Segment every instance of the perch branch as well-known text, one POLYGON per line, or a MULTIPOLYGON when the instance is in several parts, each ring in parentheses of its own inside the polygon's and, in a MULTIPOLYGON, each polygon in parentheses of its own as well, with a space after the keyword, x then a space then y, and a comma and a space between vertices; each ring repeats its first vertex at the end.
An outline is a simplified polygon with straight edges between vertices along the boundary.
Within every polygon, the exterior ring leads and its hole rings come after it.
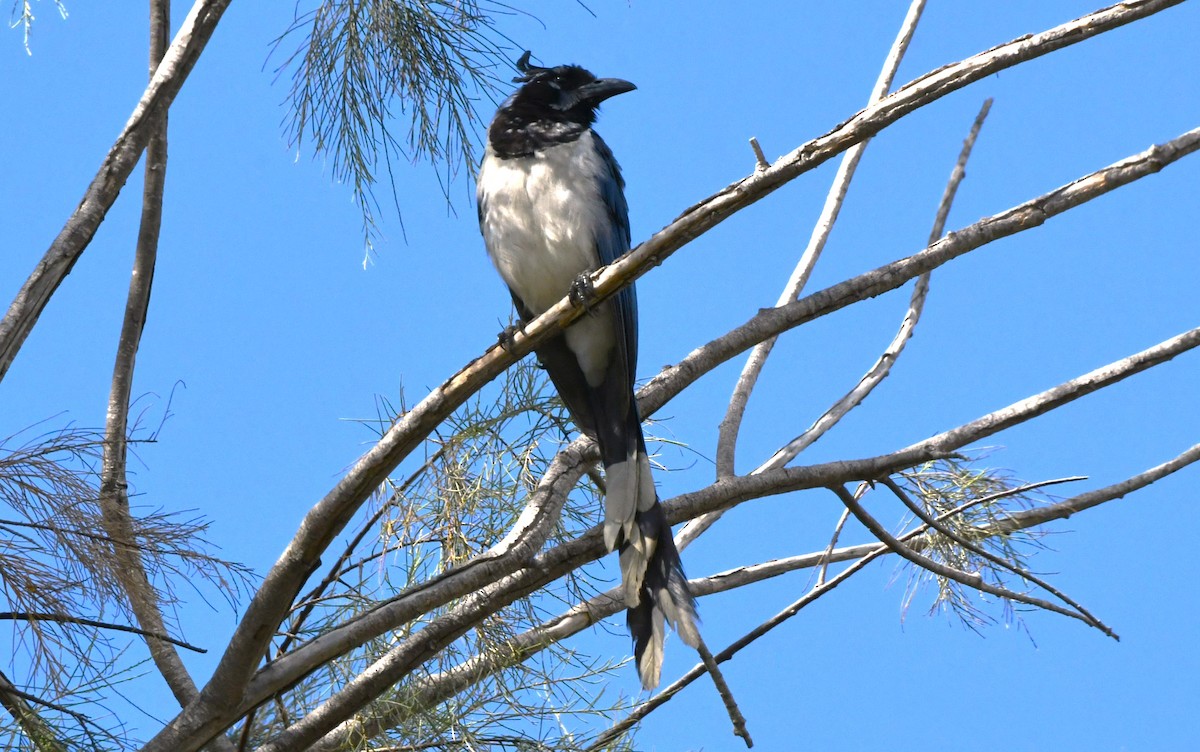
MULTIPOLYGON (((146 752, 191 751, 225 727, 239 706, 253 702, 246 684, 302 583, 318 562, 320 555, 361 504, 392 470, 442 419, 502 369, 581 315, 566 298, 514 336, 509 350, 495 346, 434 391, 401 419, 310 512, 250 603, 200 700, 191 704, 146 746, 146 752)), ((1037 35, 1015 40, 922 77, 830 132, 775 162, 770 169, 734 184, 686 211, 678 220, 593 277, 597 298, 602 300, 689 241, 741 209, 923 105, 997 71, 1075 43, 1170 7, 1181 0, 1145 0, 1101 10, 1037 35)), ((727 358, 760 340, 740 329, 693 353, 685 362, 661 374, 644 393, 647 414, 719 362, 713 355, 727 358), (729 347, 741 336, 748 342, 739 349, 729 347)), ((910 278, 971 249, 953 236, 921 255, 881 269, 866 283, 830 289, 863 299, 903 283, 896 278, 910 271, 910 278)), ((815 306, 811 296, 768 313, 780 318, 753 322, 779 331, 826 306, 829 313, 853 301, 830 300, 828 290, 815 306)), ((1122 175, 1119 185, 1155 171, 1200 145, 1200 133, 1154 150, 1152 169, 1136 168, 1122 175)), ((1035 224, 1067 208, 1059 203, 1041 207, 1038 216, 1025 218, 1035 224)), ((1094 187, 1071 194, 1081 202, 1112 188, 1094 187)), ((988 229, 999 237, 1020 230, 1009 225, 1003 233, 994 226, 988 229)))

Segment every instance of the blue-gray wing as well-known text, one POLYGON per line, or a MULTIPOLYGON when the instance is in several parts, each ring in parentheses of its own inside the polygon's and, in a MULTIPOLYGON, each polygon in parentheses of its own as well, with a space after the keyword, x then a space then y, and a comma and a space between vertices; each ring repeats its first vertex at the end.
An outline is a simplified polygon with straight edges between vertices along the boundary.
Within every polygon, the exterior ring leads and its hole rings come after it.
MULTIPOLYGON (((609 221, 605 227, 597 228, 596 235, 597 252, 601 266, 610 264, 630 249, 631 239, 627 205, 624 193, 624 183, 619 166, 607 144, 593 132, 596 147, 607 169, 597 176, 600 196, 606 207, 609 221)), ((637 359, 637 304, 634 286, 630 285, 619 292, 613 302, 616 324, 623 332, 624 336, 617 338, 626 367, 630 384, 634 382, 637 359)))

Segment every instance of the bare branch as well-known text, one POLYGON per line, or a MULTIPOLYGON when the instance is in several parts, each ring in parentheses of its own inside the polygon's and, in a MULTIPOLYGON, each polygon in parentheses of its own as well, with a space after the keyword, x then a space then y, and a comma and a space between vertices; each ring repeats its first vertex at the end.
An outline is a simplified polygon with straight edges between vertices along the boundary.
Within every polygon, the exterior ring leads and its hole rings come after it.
POLYGON ((1186 450, 1171 460, 1121 482, 1047 506, 1010 513, 1006 519, 997 523, 988 531, 998 534, 1042 524, 1051 520, 1066 519, 1079 512, 1122 497, 1147 486, 1195 462, 1200 459, 1200 443, 1186 450))
MULTIPOLYGON (((129 507, 126 472, 128 419, 136 358, 147 317, 156 261, 164 195, 167 157, 167 106, 162 106, 148 120, 149 138, 145 148, 145 172, 141 218, 125 311, 115 359, 107 414, 99 502, 105 531, 116 544, 113 548, 118 564, 114 569, 141 629, 124 628, 146 637, 152 659, 182 708, 195 697, 198 689, 172 644, 191 647, 165 636, 167 632, 157 593, 148 576, 139 551, 129 507)), ((169 3, 164 0, 151 0, 149 7, 149 72, 151 83, 167 51, 170 26, 169 3)))
POLYGON ((909 451, 951 451, 1029 420, 1093 392, 1172 359, 1176 356, 1200 345, 1200 326, 1120 360, 1114 362, 965 424, 900 450, 899 455, 909 451))
POLYGON ((745 720, 733 697, 732 693, 714 657, 705 643, 701 640, 697 648, 699 654, 708 674, 712 677, 728 714, 733 723, 733 733, 744 740, 747 748, 753 748, 753 741, 747 728, 745 720))
MULTIPOLYGON (((946 457, 972 443, 1019 424, 1169 360, 1182 353, 1200 346, 1200 326, 1156 345, 983 416, 970 422, 894 452, 867 460, 787 468, 722 480, 703 489, 678 496, 665 508, 668 519, 675 522, 709 512, 732 507, 748 499, 814 487, 812 482, 816 476, 830 473, 832 468, 840 467, 844 478, 858 480, 870 480, 891 472, 883 467, 901 468, 909 467, 937 458, 946 457), (881 468, 878 473, 863 472, 870 464, 881 468)), ((1177 469, 1174 465, 1147 472, 1143 485, 1157 479, 1156 472, 1169 473, 1177 469)), ((1192 461, 1190 452, 1175 461, 1185 464, 1192 461)), ((1059 516, 1070 516, 1070 507, 1062 507, 1059 516)), ((1132 482, 1126 493, 1141 487, 1132 482)))
MULTIPOLYGON (((818 570, 816 578, 816 585, 819 586, 825 583, 831 558, 846 524, 849 519, 850 513, 848 509, 843 509, 835 525, 828 544, 826 548, 824 557, 818 570)), ((870 487, 868 483, 860 483, 855 493, 857 499, 870 487)))
MULTIPOLYGON (((663 370, 639 392, 642 415, 650 415, 676 394, 721 363, 770 336, 899 287, 909 280, 996 240, 1039 226, 1050 218, 1151 174, 1200 149, 1200 132, 1199 128, 1180 135, 1174 139, 1087 175, 1035 199, 951 233, 924 250, 777 308, 765 309, 740 326, 693 351, 678 364, 663 370)), ((623 261, 607 269, 612 272, 623 261)))
MULTIPOLYGON (((800 599, 714 656, 714 662, 720 663, 730 660, 736 653, 797 613, 805 606, 831 591, 851 576, 865 567, 870 561, 888 551, 882 544, 876 551, 867 553, 832 579, 812 589, 800 599)), ((605 748, 652 712, 663 705, 706 672, 705 664, 699 664, 652 698, 641 705, 623 719, 598 736, 595 742, 587 748, 587 752, 594 752, 605 748)))
MULTIPOLYGON (((795 300, 803 289, 832 231, 855 171, 869 140, 864 139, 845 152, 807 246, 776 304, 780 306, 795 300)), ((736 384, 725 415, 719 427, 716 464, 718 478, 735 475, 736 446, 742 420, 753 389, 777 338, 771 337, 755 346, 748 358, 736 384)), ((868 106, 876 104, 887 95, 896 72, 914 34, 925 4, 925 0, 913 0, 868 99, 868 106)), ((769 169, 760 155, 760 169, 769 169)), ((702 524, 705 528, 712 524, 713 520, 702 524)))
MULTIPOLYGON (((514 360, 573 322, 583 311, 566 298, 515 334, 508 347, 494 346, 426 397, 391 428, 311 511, 247 610, 212 682, 227 688, 211 701, 226 706, 229 686, 243 686, 304 578, 315 567, 320 555, 363 502, 397 464, 453 410, 514 360)), ((949 236, 923 252, 782 307, 765 311, 737 329, 690 354, 681 364, 665 370, 642 391, 643 415, 649 415, 671 396, 720 363, 770 335, 855 302, 898 287, 905 281, 993 240, 1042 224, 1047 218, 1156 171, 1200 147, 1200 129, 1093 174, 1038 199, 949 236)), ((1164 3, 1142 3, 1115 11, 1102 11, 1020 43, 1010 43, 971 59, 975 63, 955 65, 922 79, 928 87, 912 85, 851 120, 849 124, 801 149, 790 168, 786 157, 760 176, 749 178, 685 213, 678 221, 593 277, 597 300, 610 295, 699 233, 851 144, 853 139, 868 136, 925 101, 913 91, 940 96, 989 72, 1042 54, 1040 44, 1053 50, 1171 4, 1164 3)), ((173 735, 191 727, 182 724, 163 732, 173 735)))
MULTIPOLYGON (((861 402, 885 379, 910 338, 920 318, 929 287, 930 272, 925 272, 917 278, 907 311, 898 332, 878 360, 849 392, 832 405, 810 428, 783 447, 753 472, 760 473, 786 465, 829 430, 861 402)), ((932 244, 942 235, 945 221, 959 185, 965 174, 965 165, 991 105, 990 99, 984 103, 966 139, 941 200, 928 243, 932 244)), ((677 537, 677 545, 681 550, 712 526, 721 517, 719 512, 689 522, 677 537)), ((755 356, 763 346, 774 342, 775 336, 756 346, 742 373, 751 388, 771 348, 761 350, 761 358, 754 369, 755 356)), ((745 405, 744 401, 737 410, 737 421, 732 424, 735 436, 745 405)), ((726 419, 733 413, 737 396, 737 388, 726 419)), ((806 272, 798 282, 802 286, 808 277, 806 272)))
POLYGON ((53 294, 86 248, 137 163, 161 116, 168 109, 206 45, 230 0, 196 0, 161 64, 77 207, 17 295, 0 324, 0 380, 4 377, 20 348, 53 294))
MULTIPOLYGON (((929 287, 930 271, 918 276, 905 317, 895 337, 876 362, 852 389, 832 406, 806 431, 777 452, 762 467, 767 468, 785 465, 829 430, 843 417, 860 404, 887 376, 908 342, 920 318, 929 287)), ((987 99, 981 108, 964 143, 940 203, 928 242, 931 246, 942 236, 946 219, 959 185, 965 176, 965 168, 975 141, 992 104, 992 99, 987 99)))

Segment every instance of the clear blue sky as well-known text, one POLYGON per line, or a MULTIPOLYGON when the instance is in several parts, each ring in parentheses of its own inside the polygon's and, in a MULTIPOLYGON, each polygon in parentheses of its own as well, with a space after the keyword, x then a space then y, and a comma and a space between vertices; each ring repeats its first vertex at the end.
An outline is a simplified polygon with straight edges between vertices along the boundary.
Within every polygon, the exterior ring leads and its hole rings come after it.
MULTIPOLYGON (((206 515, 224 555, 265 572, 305 511, 367 446, 371 433, 349 419, 375 416, 375 394, 415 401, 490 344, 509 314, 509 298, 483 253, 466 175, 452 185, 448 210, 431 169, 419 164, 396 173, 405 229, 388 213, 375 262, 364 271, 358 210, 310 153, 290 150, 282 127, 286 81, 275 81, 269 45, 289 24, 293 3, 234 2, 171 112, 167 195, 158 273, 135 388, 151 425, 171 411, 157 444, 141 448, 134 483, 144 506, 206 515)), ((1195 467, 1134 496, 1055 525, 1034 565, 1123 635, 1119 644, 1062 616, 1026 614, 1028 632, 997 626, 977 635, 915 606, 902 623, 896 561, 878 564, 728 664, 728 675, 760 749, 1029 750, 1154 750, 1187 748, 1200 733, 1197 566, 1188 534, 1199 523, 1195 467)), ((1200 192, 1200 157, 1193 156, 1144 181, 939 269, 917 336, 883 387, 803 458, 812 462, 877 454, 924 438, 1198 325, 1196 197, 1200 192)), ((504 31, 547 63, 572 62, 637 83, 638 91, 607 103, 598 127, 624 166, 635 243, 752 168, 751 135, 774 157, 831 128, 862 107, 908 3, 769 1, 747 4, 592 0, 590 14, 574 3, 541 1, 502 21, 504 31)), ((1200 124, 1200 7, 1194 2, 975 84, 898 123, 872 141, 811 290, 920 249, 964 134, 983 99, 996 98, 948 226, 964 226, 1200 124)), ((6 305, 76 204, 144 87, 146 23, 142 5, 68 2, 68 21, 42 0, 27 57, 16 29, 0 45, 7 145, 0 185, 0 291, 6 305)), ((835 167, 831 164, 794 182, 677 254, 639 283, 643 379, 775 300, 808 236, 835 167)), ((136 231, 140 179, 134 179, 49 307, 0 388, 0 436, 43 419, 101 426, 136 231)), ((1198 441, 1200 356, 1194 353, 992 440, 989 461, 1026 480, 1088 474, 1076 491, 1105 485, 1164 461, 1198 441)), ((748 413, 738 467, 746 472, 806 426, 859 378, 895 332, 908 291, 883 296, 805 327, 778 346, 748 413)), ((813 492, 747 504, 684 555, 692 576, 823 547, 841 508, 830 494, 813 492)), ((1087 1, 963 3, 931 1, 897 81, 1098 8, 1087 1)), ((695 451, 665 450, 664 460, 682 469, 658 478, 664 498, 708 483, 719 422, 739 361, 716 371, 661 412, 660 430, 695 451)), ((700 682, 650 718, 638 740, 644 750, 737 749, 712 686, 700 682)), ((709 645, 721 647, 803 593, 810 575, 802 573, 700 603, 709 645)), ((236 623, 230 609, 193 598, 184 610, 186 639, 216 649, 236 623)), ((616 657, 629 649, 620 624, 588 643, 616 657)), ((678 641, 670 641, 666 681, 695 662, 678 641)), ((202 682, 210 660, 189 658, 202 682)), ((632 668, 620 689, 637 689, 632 668)), ((131 717, 148 735, 154 722, 131 717)))

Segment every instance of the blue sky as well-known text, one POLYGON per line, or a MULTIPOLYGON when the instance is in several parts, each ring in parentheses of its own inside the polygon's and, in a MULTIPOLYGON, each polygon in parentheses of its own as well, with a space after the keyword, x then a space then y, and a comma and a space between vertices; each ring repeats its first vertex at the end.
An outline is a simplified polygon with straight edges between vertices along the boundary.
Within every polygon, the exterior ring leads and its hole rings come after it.
MULTIPOLYGON (((490 344, 510 313, 508 296, 482 252, 467 175, 452 184, 448 207, 428 166, 402 166, 396 176, 405 226, 386 213, 374 262, 364 270, 359 211, 306 148, 297 157, 284 132, 286 81, 275 81, 269 45, 291 20, 292 3, 233 3, 171 112, 167 194, 157 278, 134 390, 152 426, 170 412, 157 444, 140 449, 134 485, 146 507, 202 512, 224 556, 266 571, 302 516, 367 446, 372 434, 350 419, 374 417, 376 395, 415 401, 490 344)), ((895 561, 877 564, 726 665, 729 679, 760 749, 888 747, 899 750, 1182 749, 1200 733, 1195 560, 1186 535, 1199 521, 1193 467, 1129 498, 1054 525, 1034 566, 1122 634, 1120 644, 1061 616, 1026 614, 1028 632, 997 626, 979 636, 915 606, 902 622, 895 561)), ((1200 163, 1194 155, 1166 171, 937 270, 923 320, 894 372, 869 400, 801 459, 814 462, 878 454, 917 441, 1197 326, 1195 209, 1200 163)), ((908 4, 899 2, 729 4, 596 1, 589 6, 543 0, 500 22, 503 31, 546 63, 572 62, 637 83, 638 91, 607 102, 598 127, 624 167, 635 243, 689 206, 753 170, 752 135, 773 158, 830 129, 862 107, 908 4)), ((1200 7, 1189 4, 984 80, 904 119, 872 141, 810 291, 921 248, 961 141, 983 99, 996 98, 948 224, 958 228, 1200 125, 1200 7)), ((9 301, 78 201, 145 85, 144 9, 69 2, 66 22, 42 0, 27 56, 17 29, 7 31, 0 57, 7 106, 5 167, 0 183, 0 290, 9 301)), ((724 223, 639 281, 642 378, 774 302, 809 235, 835 167, 829 163, 724 223)), ((45 419, 101 426, 137 224, 140 178, 134 177, 0 385, 0 436, 45 419)), ((1071 493, 1109 484, 1172 457, 1197 441, 1199 356, 1193 353, 991 440, 988 462, 1026 480, 1088 475, 1071 493)), ((874 299, 794 331, 776 349, 747 415, 737 467, 746 472, 806 426, 857 380, 891 338, 907 304, 907 290, 874 299)), ((829 493, 809 492, 746 504, 684 554, 692 576, 823 547, 841 506, 829 493)), ((1091 3, 930 3, 897 81, 1096 9, 1091 3)), ((741 360, 713 372, 661 412, 656 430, 691 447, 665 450, 659 490, 666 498, 710 482, 718 423, 741 360)), ((644 749, 736 749, 712 686, 699 682, 650 718, 638 739, 644 749)), ((701 602, 708 644, 723 646, 803 593, 810 576, 801 574, 701 602)), ((185 638, 215 648, 234 626, 234 613, 196 598, 185 613, 185 638)), ((615 657, 629 649, 620 628, 585 639, 615 657)), ((676 640, 668 644, 667 682, 695 661, 676 640)), ((202 681, 209 659, 189 659, 202 681)), ((632 668, 618 689, 636 691, 632 668)))

